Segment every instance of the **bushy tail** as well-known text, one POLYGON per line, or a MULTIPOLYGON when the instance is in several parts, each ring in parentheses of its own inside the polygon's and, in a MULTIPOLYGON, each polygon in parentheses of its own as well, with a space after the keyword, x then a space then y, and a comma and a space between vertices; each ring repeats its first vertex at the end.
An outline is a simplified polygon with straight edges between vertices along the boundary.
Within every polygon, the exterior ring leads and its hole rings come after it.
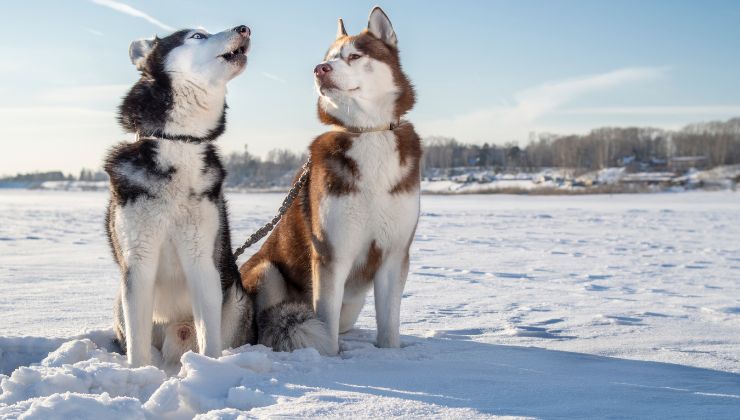
POLYGON ((282 302, 259 312, 257 318, 258 332, 258 342, 277 351, 292 351, 300 348, 313 347, 324 355, 332 354, 332 345, 325 324, 317 318, 311 306, 305 303, 297 302, 282 302))

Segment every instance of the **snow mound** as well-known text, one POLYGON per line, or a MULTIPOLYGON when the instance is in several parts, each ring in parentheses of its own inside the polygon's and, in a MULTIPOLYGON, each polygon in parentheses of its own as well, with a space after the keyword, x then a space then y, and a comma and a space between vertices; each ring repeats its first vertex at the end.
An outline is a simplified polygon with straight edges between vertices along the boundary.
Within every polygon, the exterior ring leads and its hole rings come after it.
POLYGON ((737 374, 653 362, 633 361, 533 348, 494 345, 455 338, 455 334, 438 334, 426 339, 404 336, 402 349, 377 349, 373 344, 373 331, 356 329, 342 337, 340 357, 321 357, 314 348, 280 354, 258 344, 227 351, 217 360, 190 352, 182 356, 180 373, 171 377, 157 367, 129 368, 123 356, 100 348, 88 338, 67 341, 36 365, 18 367, 10 376, 1 379, 0 418, 46 419, 155 418, 180 419, 242 419, 258 417, 372 417, 479 418, 503 416, 530 417, 601 417, 618 413, 626 418, 650 414, 658 417, 695 416, 726 417, 740 409, 740 382, 737 374))
POLYGON ((68 392, 55 394, 44 398, 38 398, 8 407, 0 407, 0 417, 5 418, 36 419, 52 420, 57 419, 126 419, 146 419, 146 412, 142 409, 140 401, 135 398, 127 397, 111 397, 106 393, 95 395, 68 392))
POLYGON ((149 412, 159 417, 176 415, 177 416, 191 417, 196 414, 226 408, 233 408, 244 410, 274 404, 276 400, 258 388, 263 382, 259 374, 269 372, 272 367, 272 363, 264 352, 247 352, 228 355, 216 360, 190 352, 182 356, 182 369, 176 378, 169 379, 151 397, 144 406, 149 412))
POLYGON ((135 369, 127 368, 125 360, 121 355, 101 350, 89 339, 68 341, 51 353, 37 365, 17 368, 9 377, 4 377, 0 383, 0 403, 11 404, 32 398, 51 396, 55 394, 70 392, 82 394, 100 394, 104 393, 114 396, 129 396, 140 399, 147 399, 160 385, 166 378, 164 372, 152 366, 135 369))

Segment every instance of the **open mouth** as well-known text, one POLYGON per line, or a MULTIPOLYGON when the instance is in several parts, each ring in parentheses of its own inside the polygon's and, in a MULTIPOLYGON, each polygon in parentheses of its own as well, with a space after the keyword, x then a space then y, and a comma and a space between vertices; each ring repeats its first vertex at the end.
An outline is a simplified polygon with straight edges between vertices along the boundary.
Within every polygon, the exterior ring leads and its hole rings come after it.
POLYGON ((246 56, 247 49, 246 46, 240 46, 234 50, 220 55, 221 56, 218 56, 223 58, 227 61, 236 61, 240 59, 241 58, 246 56))
POLYGON ((233 63, 246 63, 246 55, 249 49, 249 39, 241 39, 236 48, 230 51, 223 53, 217 57, 223 58, 226 62, 233 63))

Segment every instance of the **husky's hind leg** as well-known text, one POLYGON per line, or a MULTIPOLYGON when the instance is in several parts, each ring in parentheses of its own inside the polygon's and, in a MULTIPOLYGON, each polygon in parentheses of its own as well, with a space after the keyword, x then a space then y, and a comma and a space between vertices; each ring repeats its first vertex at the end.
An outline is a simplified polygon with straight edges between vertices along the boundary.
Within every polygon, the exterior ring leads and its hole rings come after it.
POLYGON ((224 292, 221 320, 221 325, 223 349, 234 348, 247 344, 255 344, 256 329, 254 322, 254 311, 253 298, 242 289, 240 285, 235 283, 224 292))

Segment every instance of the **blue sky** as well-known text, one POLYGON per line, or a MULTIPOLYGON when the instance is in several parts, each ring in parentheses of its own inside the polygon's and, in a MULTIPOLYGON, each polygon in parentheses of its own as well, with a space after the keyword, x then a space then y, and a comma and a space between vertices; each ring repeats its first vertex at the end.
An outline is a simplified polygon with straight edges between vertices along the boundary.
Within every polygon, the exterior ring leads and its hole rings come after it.
POLYGON ((115 109, 123 93, 138 77, 126 54, 131 40, 169 33, 168 28, 203 27, 213 32, 244 23, 253 29, 253 46, 247 71, 229 85, 229 122, 226 135, 217 141, 225 152, 242 150, 246 144, 251 152, 261 155, 276 147, 302 150, 325 128, 316 121, 312 71, 334 37, 337 17, 343 17, 350 34, 364 29, 369 8, 378 3, 388 12, 398 35, 404 67, 418 89, 418 103, 409 117, 423 136, 446 135, 467 142, 526 142, 531 132, 572 133, 607 125, 634 125, 673 128, 692 122, 740 116, 740 1, 420 1, 194 1, 74 0, 4 2, 0 19, 5 34, 0 41, 0 175, 24 171, 59 169, 77 174, 80 167, 99 168, 107 147, 132 137, 121 132, 115 122, 115 109))

